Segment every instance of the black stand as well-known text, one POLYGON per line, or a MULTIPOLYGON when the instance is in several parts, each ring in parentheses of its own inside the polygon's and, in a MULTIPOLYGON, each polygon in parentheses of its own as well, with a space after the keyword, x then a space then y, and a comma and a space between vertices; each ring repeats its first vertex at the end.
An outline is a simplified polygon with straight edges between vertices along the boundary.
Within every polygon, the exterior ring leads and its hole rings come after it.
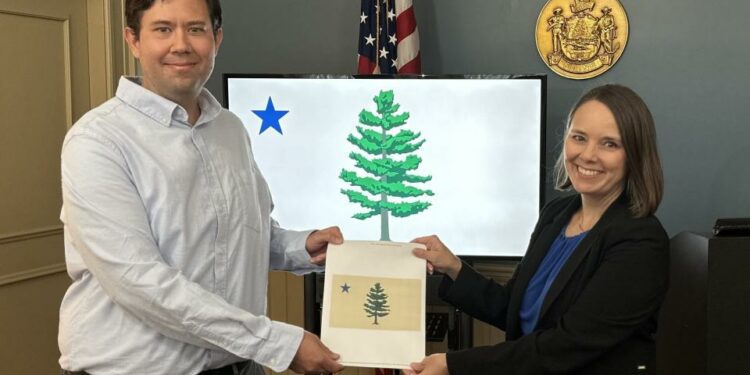
POLYGON ((427 313, 426 320, 427 342, 441 342, 445 340, 447 335, 447 351, 452 351, 464 349, 471 347, 473 339, 472 330, 472 318, 443 301, 438 294, 438 289, 443 277, 443 274, 427 275, 426 285, 426 307, 427 313), (430 322, 435 322, 438 326, 431 325, 430 322))
POLYGON ((671 239, 670 268, 670 288, 660 314, 657 338, 657 373, 686 375, 745 374, 750 368, 750 237, 715 237, 710 235, 683 232, 671 239))
POLYGON ((322 307, 323 287, 324 277, 324 273, 312 273, 304 276, 304 329, 319 336, 321 331, 322 307))

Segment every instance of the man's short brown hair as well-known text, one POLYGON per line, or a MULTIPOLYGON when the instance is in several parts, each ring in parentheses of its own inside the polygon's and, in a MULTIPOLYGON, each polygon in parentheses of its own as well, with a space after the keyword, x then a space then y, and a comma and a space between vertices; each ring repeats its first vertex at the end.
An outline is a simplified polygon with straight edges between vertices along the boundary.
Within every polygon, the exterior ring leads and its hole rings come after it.
MULTIPOLYGON (((144 12, 152 7, 156 1, 164 1, 162 0, 127 0, 125 7, 125 16, 127 28, 134 30, 136 37, 139 36, 141 25, 141 20, 144 12)), ((212 24, 214 36, 222 26, 222 12, 220 2, 219 0, 205 0, 206 2, 212 24)))

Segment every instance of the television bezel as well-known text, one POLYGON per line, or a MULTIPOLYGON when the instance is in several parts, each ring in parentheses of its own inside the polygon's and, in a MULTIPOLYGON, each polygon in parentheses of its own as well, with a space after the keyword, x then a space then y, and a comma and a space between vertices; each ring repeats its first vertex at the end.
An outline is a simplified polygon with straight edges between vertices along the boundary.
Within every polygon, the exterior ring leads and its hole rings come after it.
MULTIPOLYGON (((547 74, 448 74, 428 75, 424 74, 418 75, 393 75, 389 74, 373 75, 347 74, 286 74, 264 73, 222 73, 222 104, 225 109, 229 110, 229 92, 228 85, 229 79, 241 78, 280 79, 400 79, 458 79, 462 80, 469 79, 524 79, 539 80, 541 84, 540 129, 540 138, 539 195, 539 211, 545 205, 546 179, 546 133, 547 81, 547 74)), ((497 255, 499 256, 459 255, 459 258, 472 264, 477 262, 496 261, 518 261, 524 256, 497 255)))

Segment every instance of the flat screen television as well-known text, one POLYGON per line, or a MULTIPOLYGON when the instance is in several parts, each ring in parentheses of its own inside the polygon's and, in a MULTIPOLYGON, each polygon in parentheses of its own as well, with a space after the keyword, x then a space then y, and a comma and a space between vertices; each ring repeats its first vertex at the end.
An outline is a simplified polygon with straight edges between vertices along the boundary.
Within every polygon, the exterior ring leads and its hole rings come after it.
POLYGON ((285 228, 301 230, 339 225, 346 239, 408 241, 419 236, 436 234, 459 256, 473 258, 496 257, 513 259, 523 256, 544 199, 545 161, 544 127, 545 121, 546 78, 542 75, 396 76, 223 74, 224 105, 241 119, 251 139, 255 159, 270 188, 274 204, 273 217, 285 228))

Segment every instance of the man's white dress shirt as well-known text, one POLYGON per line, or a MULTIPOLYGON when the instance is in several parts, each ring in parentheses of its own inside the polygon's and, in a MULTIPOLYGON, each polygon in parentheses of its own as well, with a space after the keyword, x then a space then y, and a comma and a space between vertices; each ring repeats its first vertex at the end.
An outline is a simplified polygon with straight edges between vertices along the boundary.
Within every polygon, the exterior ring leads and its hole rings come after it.
POLYGON ((265 315, 268 267, 303 272, 320 269, 312 264, 304 245, 308 233, 281 229, 271 217, 272 203, 268 187, 254 161, 249 138, 240 120, 222 107, 205 88, 199 98, 201 114, 195 126, 189 126, 184 108, 142 87, 137 79, 121 78, 116 96, 81 118, 68 132, 62 150, 63 220, 67 268, 72 282, 61 304, 59 338, 61 368, 69 370, 84 370, 93 374, 192 374, 249 358, 278 372, 288 367, 302 339, 303 329, 268 319, 265 315))

